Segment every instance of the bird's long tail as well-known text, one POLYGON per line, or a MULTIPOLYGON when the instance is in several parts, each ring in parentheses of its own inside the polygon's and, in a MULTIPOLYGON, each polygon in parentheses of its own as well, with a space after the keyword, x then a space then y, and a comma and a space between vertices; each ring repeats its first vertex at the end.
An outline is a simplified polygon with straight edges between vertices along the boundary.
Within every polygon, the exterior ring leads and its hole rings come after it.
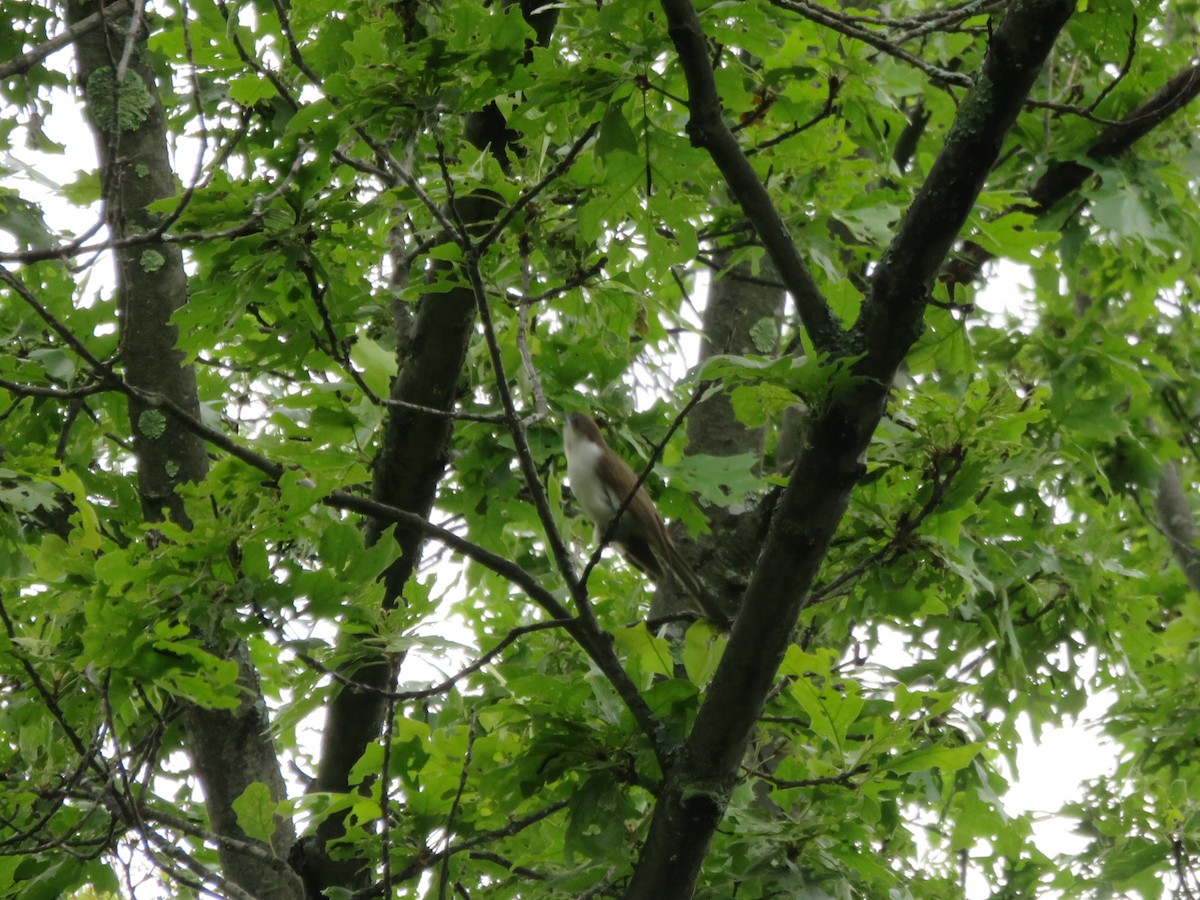
POLYGON ((690 595, 704 617, 712 621, 722 628, 728 629, 732 623, 732 619, 716 596, 696 575, 692 567, 686 562, 672 543, 667 546, 664 560, 672 575, 683 590, 690 595))

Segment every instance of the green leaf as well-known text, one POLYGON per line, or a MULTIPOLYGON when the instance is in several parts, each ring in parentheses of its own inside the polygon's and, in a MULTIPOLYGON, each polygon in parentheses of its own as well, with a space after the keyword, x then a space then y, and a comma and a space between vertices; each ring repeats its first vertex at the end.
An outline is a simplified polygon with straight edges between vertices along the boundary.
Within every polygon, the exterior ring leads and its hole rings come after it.
POLYGON ((71 495, 81 529, 80 546, 87 550, 97 550, 101 545, 101 536, 99 532, 99 520, 95 510, 88 499, 86 489, 80 477, 71 471, 62 471, 51 480, 71 495))
POLYGON ((697 493, 709 502, 722 507, 743 503, 751 496, 764 489, 764 481, 752 471, 757 462, 756 456, 751 453, 721 457, 698 454, 684 457, 678 462, 661 468, 662 472, 670 478, 679 480, 690 492, 697 493))
POLYGON ((651 633, 645 625, 641 624, 616 630, 613 635, 620 655, 627 660, 633 671, 640 673, 643 677, 657 675, 670 677, 673 673, 673 664, 669 644, 666 640, 651 633))
POLYGON ((53 243, 53 236, 45 224, 41 209, 37 204, 22 197, 15 191, 4 189, 0 191, 0 230, 8 233, 17 239, 21 247, 44 247, 53 243))
POLYGON ((609 105, 602 122, 595 146, 596 155, 603 160, 615 151, 638 156, 639 151, 637 138, 624 115, 621 102, 615 102, 609 105))
POLYGON ((938 769, 945 773, 958 771, 970 763, 983 749, 983 743, 975 742, 953 747, 937 746, 923 748, 903 754, 887 763, 888 770, 898 775, 938 769))
MULTIPOLYGON (((29 873, 15 884, 18 893, 11 895, 32 900, 59 900, 81 886, 85 871, 85 861, 69 857, 44 866, 37 866, 41 869, 35 874, 29 873)), ((26 870, 32 867, 26 865, 26 870)))
POLYGON ((1143 873, 1162 870, 1169 857, 1169 848, 1164 841, 1152 841, 1146 838, 1133 837, 1125 841, 1105 858, 1102 869, 1103 877, 1119 883, 1134 880, 1143 873))
POLYGON ((229 84, 230 97, 245 106, 252 107, 262 101, 271 99, 276 96, 275 88, 268 79, 255 75, 251 76, 245 76, 232 80, 229 84))
POLYGON ((847 684, 840 690, 827 684, 818 690, 812 679, 800 677, 793 682, 789 689, 790 695, 798 701, 810 718, 812 730, 817 734, 830 740, 839 753, 844 746, 848 727, 856 721, 863 707, 863 699, 859 696, 856 685, 847 684))
POLYGON ((357 65, 362 66, 380 65, 388 60, 390 54, 384 41, 385 31, 373 25, 365 25, 355 31, 352 39, 342 45, 345 50, 353 59, 357 65))
POLYGON ((728 642, 720 630, 706 620, 702 620, 690 626, 685 633, 682 654, 682 661, 690 681, 694 684, 704 686, 711 679, 723 655, 728 642))
POLYGON ((239 826, 249 838, 269 844, 277 828, 276 816, 277 804, 272 798, 269 788, 261 782, 253 782, 231 803, 239 826))
POLYGON ((379 344, 364 336, 359 336, 352 347, 350 353, 351 360, 361 371, 364 379, 377 396, 387 396, 397 368, 395 355, 384 350, 379 344))

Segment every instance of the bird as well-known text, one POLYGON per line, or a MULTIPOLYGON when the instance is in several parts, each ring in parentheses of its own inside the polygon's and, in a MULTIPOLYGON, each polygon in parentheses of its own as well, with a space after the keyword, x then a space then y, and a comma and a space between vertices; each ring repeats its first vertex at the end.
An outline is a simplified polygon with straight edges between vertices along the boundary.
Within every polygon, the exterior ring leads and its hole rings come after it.
POLYGON ((624 510, 611 537, 634 566, 657 582, 669 576, 691 597, 705 617, 724 627, 729 626, 729 618, 679 553, 667 530, 660 514, 643 485, 633 492, 638 479, 631 467, 609 447, 594 419, 585 413, 573 412, 568 415, 564 427, 564 450, 567 462, 567 474, 576 500, 600 533, 604 533, 614 516, 632 492, 633 497, 624 510))

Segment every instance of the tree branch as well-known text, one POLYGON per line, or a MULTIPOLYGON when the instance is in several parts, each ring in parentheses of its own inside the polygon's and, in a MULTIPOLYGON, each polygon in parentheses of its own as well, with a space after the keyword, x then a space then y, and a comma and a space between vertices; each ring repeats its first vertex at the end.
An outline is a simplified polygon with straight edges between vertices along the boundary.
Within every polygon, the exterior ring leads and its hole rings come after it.
MULTIPOLYGON (((1136 142, 1192 102, 1200 93, 1200 61, 1181 70, 1166 83, 1148 100, 1129 112, 1117 123, 1105 128, 1088 149, 1085 157, 1098 163, 1124 154, 1136 142)), ((1067 159, 1051 165, 1029 192, 1030 203, 1014 207, 1041 216, 1080 188, 1093 173, 1092 167, 1067 159)), ((951 261, 940 279, 949 286, 971 283, 979 277, 983 266, 995 256, 969 240, 966 244, 967 257, 951 261)))
POLYGON ((861 357, 854 366, 855 379, 813 416, 809 439, 781 498, 728 645, 682 751, 668 774, 626 897, 633 900, 691 897, 710 842, 734 787, 746 744, 790 642, 791 634, 864 466, 859 462, 881 417, 890 380, 919 332, 929 284, 961 228, 998 153, 1003 136, 1012 125, 1060 31, 1074 9, 1074 0, 1015 0, 995 32, 974 87, 964 99, 943 150, 878 268, 871 293, 853 333, 861 357))
POLYGON ((769 194, 723 117, 721 104, 708 52, 708 41, 691 0, 661 0, 668 20, 668 32, 676 47, 689 90, 688 106, 690 117, 687 128, 692 144, 708 152, 758 234, 793 299, 814 346, 821 350, 834 351, 840 348, 844 332, 820 291, 769 194))
MULTIPOLYGON (((1122 154, 1137 141, 1171 116, 1191 103, 1200 93, 1200 62, 1196 62, 1175 75, 1147 101, 1129 112, 1120 121, 1105 128, 1087 151, 1087 158, 1094 161, 1102 161, 1122 154)), ((1093 170, 1086 165, 1072 161, 1065 161, 1051 167, 1030 191, 1030 197, 1036 206, 1034 214, 1041 214, 1081 186, 1093 170)))
POLYGON ((129 11, 129 0, 115 0, 97 12, 85 17, 70 25, 60 34, 10 60, 0 63, 0 79, 5 79, 26 73, 42 60, 57 51, 75 42, 78 38, 95 30, 105 19, 122 15, 129 11))

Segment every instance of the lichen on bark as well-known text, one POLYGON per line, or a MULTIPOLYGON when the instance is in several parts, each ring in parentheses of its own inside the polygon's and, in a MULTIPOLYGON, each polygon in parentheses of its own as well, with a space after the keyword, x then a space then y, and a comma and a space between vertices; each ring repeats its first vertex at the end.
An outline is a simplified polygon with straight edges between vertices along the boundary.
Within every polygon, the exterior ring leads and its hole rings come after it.
POLYGON ((153 105, 153 99, 147 86, 139 74, 132 70, 127 70, 122 80, 118 83, 113 69, 107 65, 95 70, 88 79, 85 90, 90 108, 98 126, 107 132, 119 129, 128 132, 136 131, 147 119, 153 105))

